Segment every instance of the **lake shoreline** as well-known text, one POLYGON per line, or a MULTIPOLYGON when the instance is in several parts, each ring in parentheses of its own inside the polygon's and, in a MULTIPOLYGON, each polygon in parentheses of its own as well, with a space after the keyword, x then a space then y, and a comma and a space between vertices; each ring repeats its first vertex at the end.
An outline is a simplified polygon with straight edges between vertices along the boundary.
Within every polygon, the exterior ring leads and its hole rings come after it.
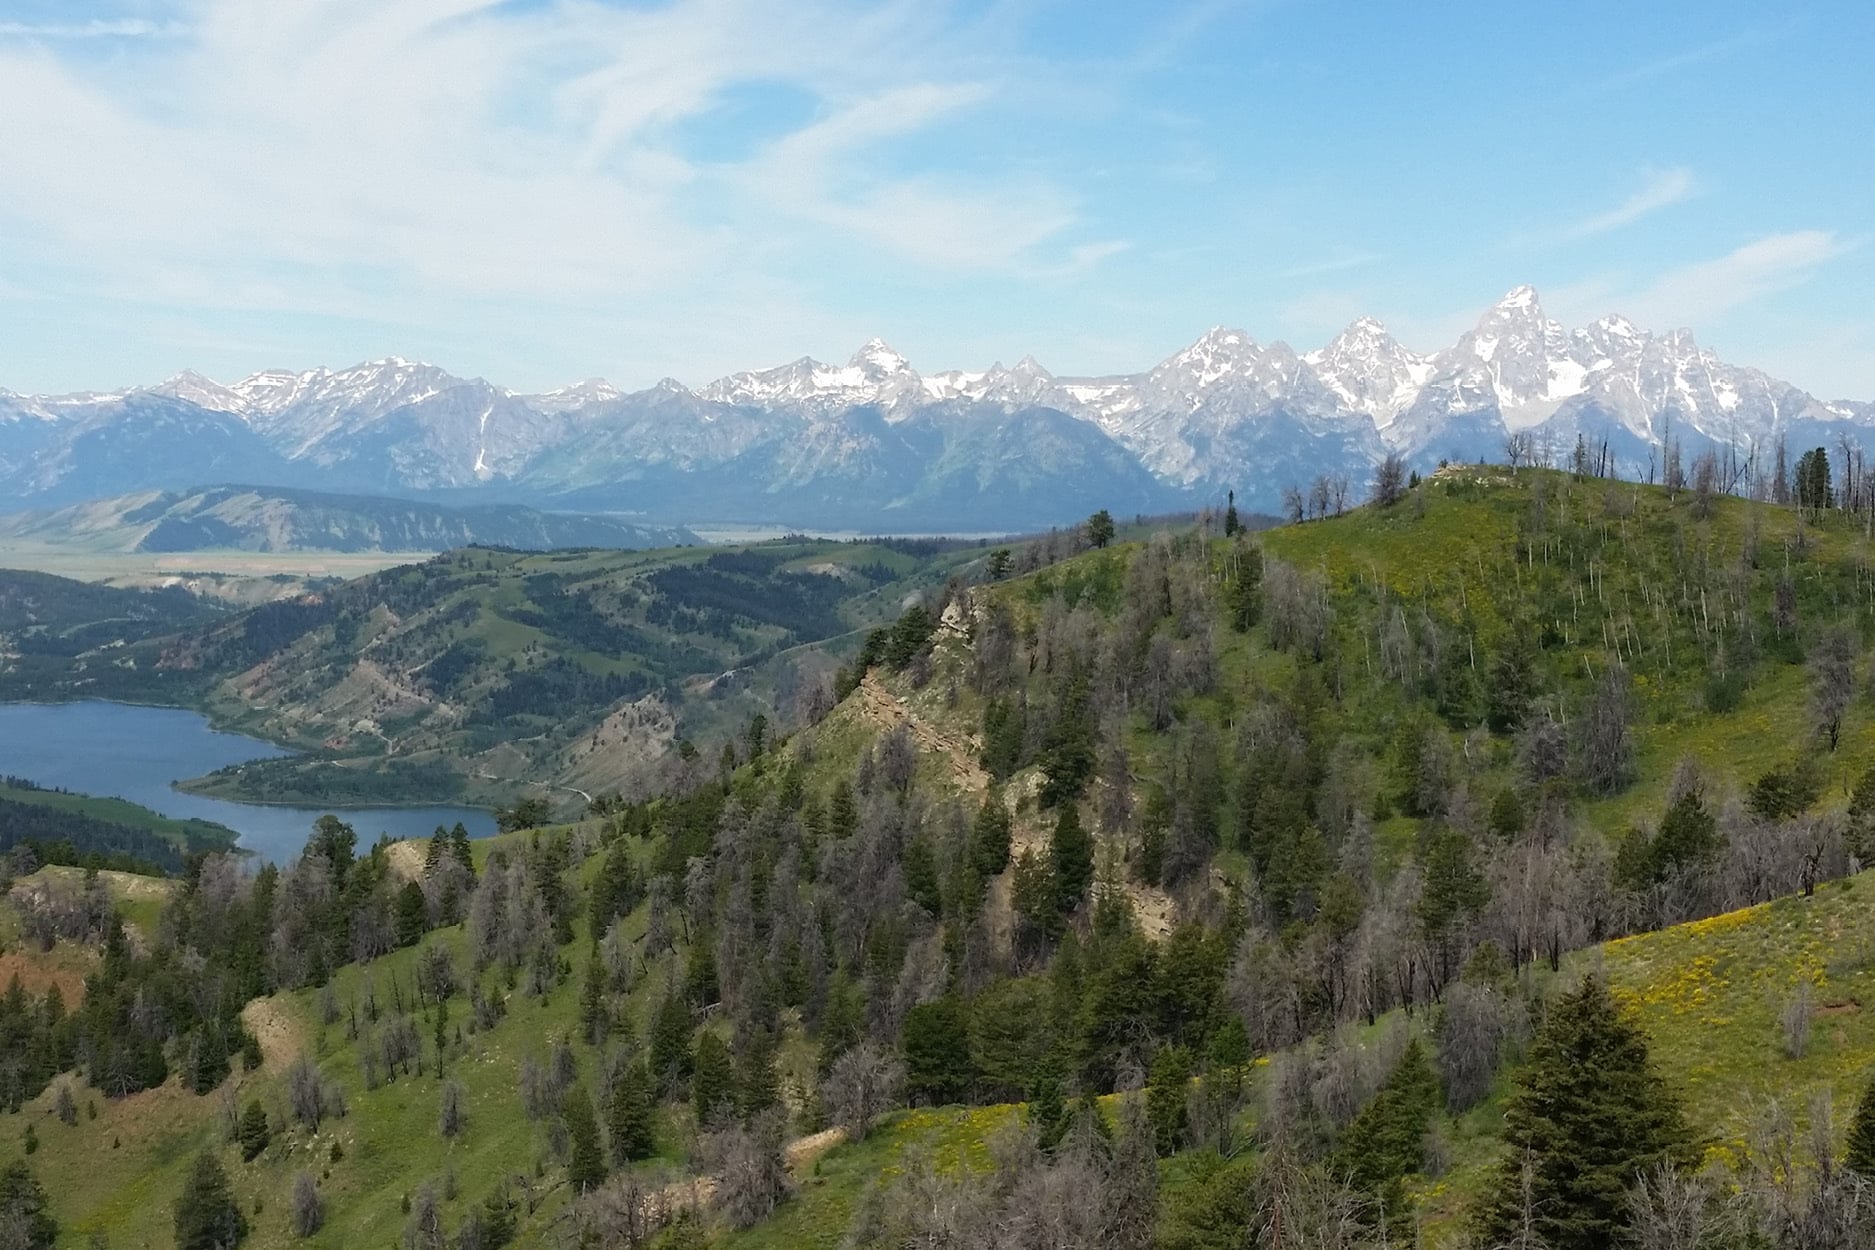
POLYGON ((361 843, 373 842, 380 834, 396 839, 430 837, 438 823, 446 828, 462 822, 474 838, 493 835, 496 826, 490 809, 460 801, 427 802, 386 796, 350 803, 203 792, 195 787, 219 771, 240 765, 293 757, 294 751, 259 737, 223 727, 201 709, 143 702, 87 698, 0 702, 0 773, 16 775, 38 785, 137 804, 171 820, 197 819, 224 826, 238 834, 237 848, 281 863, 299 852, 319 815, 333 814, 357 829, 361 843))
MULTIPOLYGON (((214 784, 219 768, 202 774, 173 780, 170 785, 179 792, 244 805, 301 808, 324 806, 334 812, 403 808, 460 807, 493 814, 498 805, 473 799, 465 788, 452 793, 417 799, 325 800, 308 795, 282 799, 264 797, 236 787, 220 788, 214 784)), ((0 698, 0 708, 24 706, 49 708, 83 704, 97 704, 194 713, 202 718, 214 733, 262 742, 278 751, 278 756, 257 758, 309 758, 306 749, 268 736, 259 726, 221 714, 213 705, 76 695, 68 698, 0 698)))

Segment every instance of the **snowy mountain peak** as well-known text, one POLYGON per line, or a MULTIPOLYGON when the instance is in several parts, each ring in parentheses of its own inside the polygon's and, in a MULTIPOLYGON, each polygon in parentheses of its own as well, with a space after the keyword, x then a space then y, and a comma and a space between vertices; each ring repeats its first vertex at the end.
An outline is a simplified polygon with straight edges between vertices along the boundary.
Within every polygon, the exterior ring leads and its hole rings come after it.
POLYGON ((1523 284, 1510 289, 1494 306, 1495 309, 1540 309, 1538 294, 1534 286, 1523 284))
POLYGON ((193 370, 186 370, 149 389, 153 393, 184 400, 205 409, 244 415, 248 406, 244 397, 234 389, 225 386, 193 370))
POLYGON ((1254 354, 1258 349, 1258 344, 1246 331, 1220 325, 1210 328, 1182 354, 1195 356, 1200 355, 1214 356, 1226 354, 1254 354))
POLYGON ((1417 397, 1420 388, 1433 372, 1431 362, 1404 349, 1378 320, 1363 316, 1354 321, 1324 348, 1307 354, 1303 358, 1326 387, 1353 411, 1372 413, 1378 426, 1384 428, 1417 397))
POLYGON ((880 338, 875 337, 867 341, 849 358, 848 367, 864 369, 879 375, 884 375, 909 371, 911 367, 908 360, 880 338))
MULTIPOLYGON (((1142 372, 1057 377, 1029 355, 1008 366, 921 374, 883 339, 869 340, 841 364, 803 357, 775 367, 728 375, 692 393, 671 378, 629 395, 596 378, 540 395, 518 395, 395 355, 341 369, 259 372, 226 387, 192 372, 131 394, 0 397, 0 426, 26 450, 0 444, 0 494, 90 489, 99 478, 80 475, 81 434, 134 419, 138 438, 173 428, 178 477, 195 471, 194 440, 206 429, 251 443, 259 472, 358 489, 386 482, 411 490, 501 481, 542 494, 644 481, 678 499, 699 488, 671 474, 772 471, 803 499, 838 496, 853 508, 852 484, 906 469, 878 498, 913 489, 928 456, 982 456, 1048 461, 1066 446, 1031 434, 1046 430, 1113 459, 1151 499, 1184 504, 1237 488, 1240 502, 1269 506, 1280 489, 1326 471, 1358 478, 1390 450, 1416 465, 1500 454, 1506 433, 1528 430, 1551 451, 1583 436, 1607 446, 1625 468, 1644 467, 1669 425, 1678 439, 1759 449, 1781 436, 1810 447, 1844 432, 1875 443, 1875 405, 1822 402, 1757 370, 1727 364, 1683 330, 1657 336, 1611 315, 1570 331, 1547 317, 1532 286, 1507 292, 1455 342, 1429 357, 1406 349, 1376 318, 1361 317, 1307 355, 1221 325, 1142 372)), ((1073 499, 1088 488, 1073 467, 1058 486, 1073 499)), ((136 463, 130 485, 149 486, 161 473, 136 463)))

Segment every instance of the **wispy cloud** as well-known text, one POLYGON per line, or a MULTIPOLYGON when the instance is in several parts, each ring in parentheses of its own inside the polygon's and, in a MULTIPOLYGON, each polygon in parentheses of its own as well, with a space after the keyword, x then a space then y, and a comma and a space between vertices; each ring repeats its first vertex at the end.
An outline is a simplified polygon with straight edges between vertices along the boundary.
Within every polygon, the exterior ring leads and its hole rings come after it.
POLYGON ((1647 172, 1643 186, 1612 209, 1580 220, 1563 229, 1558 236, 1565 241, 1575 241, 1608 233, 1634 223, 1660 210, 1687 199, 1697 191, 1697 183, 1691 170, 1683 166, 1647 172))
POLYGON ((1620 275, 1591 276, 1577 282, 1553 286, 1544 291, 1545 307, 1568 323, 1579 324, 1608 313, 1621 313, 1642 326, 1658 331, 1685 326, 1705 327, 1726 313, 1807 283, 1864 246, 1866 241, 1833 231, 1812 229, 1765 235, 1720 255, 1678 266, 1639 281, 1620 275))
POLYGON ((179 22, 159 22, 141 19, 94 19, 81 22, 42 22, 0 21, 0 38, 54 40, 125 39, 177 37, 186 33, 187 28, 179 22))
MULTIPOLYGON (((147 300, 210 304, 219 290, 234 304, 275 289, 306 303, 368 301, 370 294, 520 296, 577 305, 743 279, 771 256, 797 253, 804 230, 824 247, 830 226, 859 248, 933 267, 1016 269, 1075 218, 1072 199, 1039 177, 1018 180, 921 161, 912 137, 952 124, 998 91, 925 7, 904 3, 858 9, 846 0, 775 6, 760 0, 686 0, 644 9, 584 3, 515 5, 466 0, 198 0, 186 40, 152 40, 130 65, 105 65, 52 43, 0 42, 0 215, 10 234, 147 300), (806 119, 742 161, 704 163, 687 151, 678 126, 707 123, 729 91, 752 84, 782 84, 810 102, 806 119)), ((166 33, 161 22, 99 21, 62 26, 0 26, 39 37, 166 33)))
POLYGON ((1669 270, 1629 296, 1621 310, 1641 324, 1662 327, 1694 324, 1806 282, 1825 266, 1862 246, 1862 240, 1848 239, 1832 230, 1803 230, 1764 236, 1721 256, 1669 270))
POLYGON ((1378 253, 1349 249, 1338 249, 1334 255, 1321 260, 1302 264, 1280 271, 1278 276, 1287 279, 1305 278, 1343 272, 1368 266, 1381 259, 1378 253))
POLYGON ((1024 275, 1032 278, 1059 278, 1080 276, 1097 268, 1107 260, 1131 250, 1131 243, 1121 240, 1106 240, 1069 247, 1066 258, 1057 263, 1032 267, 1024 275))
POLYGON ((1752 28, 1710 41, 1660 54, 1617 71, 1592 84, 1594 90, 1611 91, 1645 84, 1694 68, 1723 60, 1762 44, 1778 32, 1752 28))

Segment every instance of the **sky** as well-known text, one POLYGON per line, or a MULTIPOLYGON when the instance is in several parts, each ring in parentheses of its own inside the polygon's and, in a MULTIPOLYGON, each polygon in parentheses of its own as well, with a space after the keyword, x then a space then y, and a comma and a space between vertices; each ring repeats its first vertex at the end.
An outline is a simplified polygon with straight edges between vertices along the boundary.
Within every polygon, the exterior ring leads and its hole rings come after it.
POLYGON ((689 383, 807 355, 838 361, 877 334, 927 372, 1034 356, 1060 374, 1144 369, 1220 323, 1306 350, 1370 314, 1416 351, 1445 347, 1511 286, 1536 284, 1547 312, 1572 327, 1616 311, 1655 331, 1690 326, 1703 344, 1829 398, 1875 399, 1875 5, 1668 0, 1560 5, 1311 3, 1301 0, 897 0, 879 5, 823 0, 0 0, 0 387, 30 393, 130 386, 192 368, 217 378, 402 355, 530 391, 601 375, 632 389, 671 375, 689 383))

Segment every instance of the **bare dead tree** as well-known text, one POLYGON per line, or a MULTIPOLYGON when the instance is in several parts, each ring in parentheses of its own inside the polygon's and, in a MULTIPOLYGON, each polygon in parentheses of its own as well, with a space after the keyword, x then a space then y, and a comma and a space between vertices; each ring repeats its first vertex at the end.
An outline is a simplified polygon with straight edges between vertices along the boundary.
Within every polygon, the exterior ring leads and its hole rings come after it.
POLYGON ((877 1116, 901 1104, 905 1074, 904 1065, 895 1054, 867 1040, 853 1046, 836 1060, 821 1089, 822 1103, 831 1122, 845 1129, 852 1140, 863 1140, 877 1116))

